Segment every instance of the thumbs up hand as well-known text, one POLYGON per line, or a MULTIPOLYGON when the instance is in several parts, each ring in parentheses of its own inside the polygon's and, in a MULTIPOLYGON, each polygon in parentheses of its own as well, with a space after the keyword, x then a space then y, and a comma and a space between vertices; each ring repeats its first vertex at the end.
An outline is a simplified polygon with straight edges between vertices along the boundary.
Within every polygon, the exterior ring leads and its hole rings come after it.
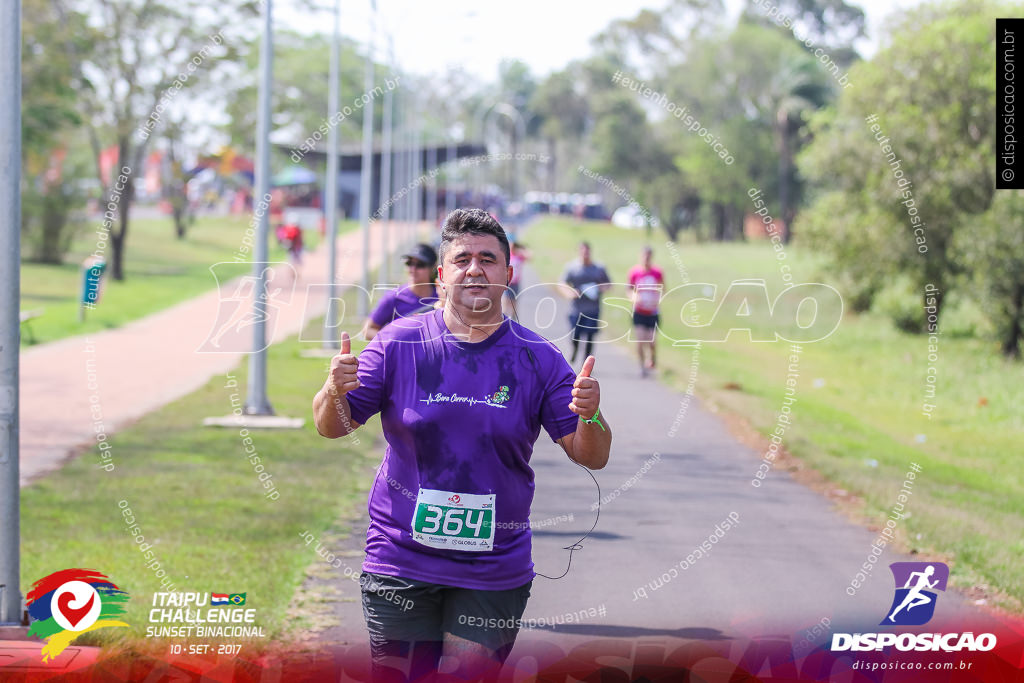
POLYGON ((600 402, 600 389, 598 381, 590 376, 596 362, 594 356, 588 356, 584 362, 583 366, 574 383, 572 394, 573 398, 568 407, 571 411, 585 419, 591 419, 597 413, 600 402))
POLYGON ((358 379, 358 358, 351 353, 351 340, 347 332, 341 332, 341 347, 339 353, 331 358, 328 380, 328 388, 334 387, 332 393, 342 396, 359 387, 360 383, 358 379))

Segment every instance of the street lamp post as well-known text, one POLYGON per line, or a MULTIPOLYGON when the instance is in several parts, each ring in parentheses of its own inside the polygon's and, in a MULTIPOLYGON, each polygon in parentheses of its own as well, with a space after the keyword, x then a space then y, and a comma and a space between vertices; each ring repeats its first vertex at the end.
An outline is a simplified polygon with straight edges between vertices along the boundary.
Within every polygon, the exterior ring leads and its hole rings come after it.
POLYGON ((511 118, 515 126, 511 136, 511 146, 513 169, 511 185, 512 200, 516 202, 519 182, 519 165, 515 159, 517 140, 525 140, 525 133, 526 127, 525 120, 521 112, 514 106, 505 102, 502 102, 495 105, 488 114, 486 118, 485 125, 489 121, 492 114, 501 114, 511 118))
MULTIPOLYGON (((269 210, 259 211, 252 274, 257 283, 253 293, 253 350, 249 357, 249 376, 245 413, 251 415, 274 415, 266 394, 267 369, 266 346, 266 319, 268 312, 266 297, 267 288, 268 254, 267 240, 269 220, 269 210)), ((263 9, 264 24, 260 52, 260 77, 256 142, 257 150, 257 161, 255 171, 256 197, 265 197, 269 188, 269 139, 273 58, 272 0, 266 0, 263 9)))
POLYGON ((454 123, 449 129, 447 137, 448 138, 446 156, 446 171, 445 176, 446 180, 445 199, 445 216, 451 213, 456 207, 456 198, 453 188, 456 169, 457 143, 454 132, 455 128, 454 123))
POLYGON ((420 103, 414 98, 413 135, 415 156, 413 161, 416 185, 414 195, 415 201, 413 209, 414 215, 414 232, 413 239, 416 239, 416 231, 418 231, 419 224, 423 219, 424 192, 423 171, 423 150, 421 118, 419 109, 420 103))
MULTIPOLYGON (((486 132, 494 114, 504 115, 512 119, 516 127, 512 135, 512 141, 513 163, 515 163, 514 156, 517 140, 525 140, 525 121, 520 111, 510 103, 500 102, 491 106, 478 109, 474 118, 474 130, 478 131, 486 149, 486 132)), ((518 165, 513 168, 514 172, 511 189, 514 201, 519 184, 518 165)), ((475 174, 482 194, 483 189, 482 164, 479 164, 475 174)))
MULTIPOLYGON (((369 278, 369 222, 371 198, 373 161, 372 157, 374 100, 371 96, 363 111, 361 176, 359 205, 362 236, 362 285, 364 292, 368 292, 370 287, 369 278)), ((370 93, 374 86, 374 67, 373 58, 376 6, 375 0, 371 0, 370 31, 367 48, 364 79, 364 93, 370 93)), ((358 314, 364 319, 368 313, 368 302, 366 296, 359 296, 358 314)))
POLYGON ((331 48, 329 75, 328 105, 330 126, 328 134, 327 183, 325 200, 326 210, 328 262, 327 285, 327 308, 325 317, 323 347, 327 349, 338 348, 338 336, 336 314, 336 249, 337 227, 339 136, 337 121, 339 92, 340 14, 340 0, 335 0, 334 11, 334 27, 331 48))
POLYGON ((429 177, 429 184, 425 181, 425 191, 427 204, 426 209, 426 218, 432 228, 436 225, 437 215, 437 203, 438 185, 436 181, 437 153, 437 148, 435 144, 428 143, 427 156, 427 174, 429 177))
POLYGON ((9 0, 0 4, 0 92, 6 93, 0 108, 0 256, 4 263, 0 277, 0 423, 0 625, 20 624, 22 615, 19 576, 20 568, 19 411, 20 280, 21 170, 21 0, 9 0))
MULTIPOLYGON (((381 282, 387 283, 390 277, 389 238, 391 215, 391 207, 392 143, 392 129, 394 102, 393 92, 390 88, 386 91, 383 109, 381 160, 380 215, 381 245, 382 249, 381 282)), ((393 43, 392 37, 388 34, 390 71, 395 72, 395 65, 393 43)))

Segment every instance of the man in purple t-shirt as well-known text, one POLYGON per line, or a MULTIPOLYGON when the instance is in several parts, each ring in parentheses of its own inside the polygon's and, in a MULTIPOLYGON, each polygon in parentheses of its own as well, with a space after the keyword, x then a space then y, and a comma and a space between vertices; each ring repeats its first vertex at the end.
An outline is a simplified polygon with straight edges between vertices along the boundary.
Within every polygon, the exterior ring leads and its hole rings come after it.
POLYGON ((446 297, 445 308, 399 320, 384 328, 356 359, 347 336, 313 405, 317 431, 328 438, 346 436, 379 412, 388 446, 369 498, 370 523, 362 579, 364 608, 375 666, 382 676, 386 658, 396 657, 407 663, 410 678, 435 669, 442 654, 457 657, 463 674, 493 675, 511 651, 534 577, 529 520, 535 477, 528 461, 542 427, 574 462, 596 470, 608 463, 612 435, 599 412, 600 392, 597 380, 590 376, 595 361, 589 357, 577 377, 553 344, 501 314, 501 297, 511 276, 508 241, 499 223, 483 211, 458 209, 447 217, 442 234, 439 274, 446 297))
POLYGON ((408 272, 408 284, 385 293, 364 325, 362 332, 366 340, 370 340, 385 326, 400 317, 405 317, 428 310, 438 299, 433 280, 438 255, 428 244, 420 243, 403 255, 404 264, 408 272))

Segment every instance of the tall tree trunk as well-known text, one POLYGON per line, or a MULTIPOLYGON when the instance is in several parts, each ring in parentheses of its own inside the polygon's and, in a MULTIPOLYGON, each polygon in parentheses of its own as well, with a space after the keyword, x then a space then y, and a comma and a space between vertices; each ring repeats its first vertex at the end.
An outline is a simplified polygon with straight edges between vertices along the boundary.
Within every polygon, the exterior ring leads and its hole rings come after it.
POLYGON ((510 172, 510 181, 512 201, 517 202, 519 198, 518 194, 519 166, 516 161, 518 146, 519 142, 517 138, 517 129, 513 124, 511 135, 511 145, 512 163, 508 164, 510 172))
POLYGON ((123 267, 124 255, 124 249, 129 223, 129 215, 131 203, 134 198, 134 188, 130 175, 129 180, 122 196, 119 213, 119 227, 115 258, 115 268, 114 277, 118 280, 124 280, 124 276, 125 272, 123 267))
POLYGON ((744 223, 745 213, 744 209, 734 208, 734 222, 737 241, 743 242, 747 241, 746 235, 744 231, 744 223))
POLYGON ((790 124, 787 112, 781 108, 777 115, 776 127, 777 147, 779 156, 778 172, 780 216, 784 224, 784 231, 783 242, 789 243, 792 236, 792 220, 795 214, 793 206, 793 157, 790 124))
POLYGON ((557 173, 556 150, 557 140, 553 137, 548 137, 548 144, 549 157, 548 164, 548 192, 555 192, 557 185, 557 173))
POLYGON ((126 166, 128 170, 127 179, 119 197, 118 206, 118 229, 110 231, 112 253, 111 276, 114 280, 121 281, 125 279, 124 266, 124 250, 129 222, 129 216, 130 204, 134 197, 133 186, 133 178, 138 162, 129 167, 127 161, 130 157, 130 143, 127 137, 120 137, 118 147, 118 168, 111 172, 111 192, 116 191, 117 179, 126 166))
POLYGON ((676 218, 678 206, 664 223, 664 229, 669 239, 673 242, 677 242, 679 233, 683 227, 680 221, 679 222, 676 218))
POLYGON ((184 239, 186 232, 186 221, 183 208, 178 202, 177 200, 172 200, 172 214, 175 227, 175 232, 176 238, 180 240, 184 239))
MULTIPOLYGON (((950 263, 949 252, 950 247, 949 243, 951 231, 940 229, 935 229, 933 241, 930 245, 928 257, 923 266, 924 283, 933 285, 936 290, 930 294, 935 299, 936 318, 940 321, 948 286, 953 284, 953 268, 950 263)), ((923 331, 927 331, 927 320, 925 322, 923 331)), ((930 293, 925 293, 923 298, 927 299, 930 293)), ((932 221, 933 226, 936 221, 932 221)))
POLYGON ((727 220, 725 208, 721 203, 717 202, 713 204, 714 226, 714 241, 724 241, 726 238, 727 224, 727 220))
POLYGON ((182 241, 185 237, 187 225, 186 221, 187 201, 183 172, 177 161, 175 153, 175 141, 170 139, 168 147, 168 160, 170 164, 171 172, 170 182, 165 185, 164 195, 171 206, 176 238, 182 241))
MULTIPOLYGON (((936 277, 933 279, 927 281, 935 285, 937 291, 924 291, 922 299, 923 307, 927 308, 933 306, 935 310, 936 322, 936 330, 938 326, 945 297, 944 284, 941 278, 936 277), (934 304, 929 304, 929 298, 934 299, 934 304)), ((926 312, 921 332, 925 333, 929 332, 929 324, 927 318, 929 314, 926 312)))
POLYGON ((1024 282, 1018 281, 1015 285, 1012 303, 1012 315, 1008 332, 1003 341, 1002 350, 1005 356, 1016 359, 1021 357, 1020 343, 1024 334, 1024 282))
POLYGON ((109 235, 110 239, 111 255, 110 264, 109 262, 111 277, 115 280, 124 281, 123 264, 123 251, 124 237, 119 231, 111 230, 109 235))

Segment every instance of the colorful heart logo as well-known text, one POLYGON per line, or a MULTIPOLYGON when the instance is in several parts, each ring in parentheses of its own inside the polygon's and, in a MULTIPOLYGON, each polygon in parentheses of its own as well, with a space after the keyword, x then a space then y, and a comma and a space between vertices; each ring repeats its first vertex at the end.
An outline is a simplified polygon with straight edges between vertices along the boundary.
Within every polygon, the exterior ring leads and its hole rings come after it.
POLYGON ((64 583, 55 590, 51 599, 50 609, 54 620, 63 628, 70 631, 84 631, 96 622, 102 610, 102 599, 92 585, 83 581, 73 580, 64 583))
MULTIPOLYGON (((26 608, 31 621, 28 634, 46 641, 40 652, 42 662, 48 662, 59 656, 80 634, 97 629, 116 627, 127 629, 130 625, 121 620, 129 596, 100 571, 84 568, 69 568, 54 572, 34 582, 25 599, 26 608)), ((5 671, 0 661, 0 672, 5 671)))
POLYGON ((82 607, 76 608, 72 607, 70 603, 76 600, 77 596, 70 592, 66 592, 59 595, 57 600, 59 612, 66 618, 73 628, 77 627, 89 614, 95 601, 95 593, 89 595, 88 602, 82 607))

